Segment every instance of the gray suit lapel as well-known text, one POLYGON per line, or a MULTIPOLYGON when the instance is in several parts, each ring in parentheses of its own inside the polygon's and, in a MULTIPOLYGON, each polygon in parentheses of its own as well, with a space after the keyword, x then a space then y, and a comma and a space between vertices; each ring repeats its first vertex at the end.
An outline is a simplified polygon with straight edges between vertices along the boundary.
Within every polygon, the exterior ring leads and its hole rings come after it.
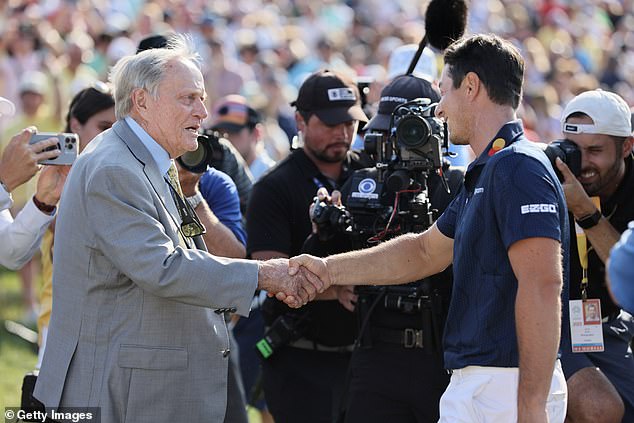
POLYGON ((180 225, 180 217, 166 181, 160 172, 156 163, 150 153, 124 120, 119 120, 113 125, 112 129, 122 140, 128 147, 137 160, 144 165, 144 173, 163 204, 169 213, 175 220, 174 224, 178 228, 180 225))

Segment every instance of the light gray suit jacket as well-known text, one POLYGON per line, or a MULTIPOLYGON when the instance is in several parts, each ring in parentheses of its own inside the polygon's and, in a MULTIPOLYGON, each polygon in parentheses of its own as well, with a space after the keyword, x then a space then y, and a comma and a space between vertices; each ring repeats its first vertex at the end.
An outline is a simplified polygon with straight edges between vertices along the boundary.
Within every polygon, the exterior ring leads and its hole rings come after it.
POLYGON ((228 357, 222 356, 229 344, 227 329, 222 315, 212 309, 236 307, 238 314, 247 315, 257 283, 257 263, 249 261, 219 258, 203 251, 180 248, 177 230, 180 219, 166 182, 149 152, 124 121, 120 121, 93 141, 72 166, 60 203, 55 238, 53 285, 53 308, 45 354, 34 395, 48 407, 101 407, 102 422, 222 422, 225 415, 228 367, 228 357))

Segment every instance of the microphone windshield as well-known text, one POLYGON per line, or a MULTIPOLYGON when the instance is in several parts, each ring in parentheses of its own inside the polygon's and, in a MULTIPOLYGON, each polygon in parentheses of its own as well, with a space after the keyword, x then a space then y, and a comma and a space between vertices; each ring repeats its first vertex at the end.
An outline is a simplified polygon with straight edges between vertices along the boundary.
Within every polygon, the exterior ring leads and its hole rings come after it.
POLYGON ((432 0, 429 5, 426 12, 425 21, 426 37, 429 45, 440 51, 444 50, 453 42, 461 38, 465 31, 467 16, 467 3, 463 0, 432 0))

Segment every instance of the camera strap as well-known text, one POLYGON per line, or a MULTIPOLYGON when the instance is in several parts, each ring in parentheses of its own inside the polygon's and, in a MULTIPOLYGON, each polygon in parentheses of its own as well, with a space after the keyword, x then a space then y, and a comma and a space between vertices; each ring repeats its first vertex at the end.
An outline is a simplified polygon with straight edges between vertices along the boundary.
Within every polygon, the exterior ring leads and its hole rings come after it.
POLYGON ((167 173, 168 177, 167 181, 170 188, 170 192, 172 196, 181 219, 181 229, 184 235, 191 238, 203 234, 207 231, 204 226, 200 221, 197 215, 189 203, 189 202, 184 199, 180 185, 176 168, 173 162, 167 173))

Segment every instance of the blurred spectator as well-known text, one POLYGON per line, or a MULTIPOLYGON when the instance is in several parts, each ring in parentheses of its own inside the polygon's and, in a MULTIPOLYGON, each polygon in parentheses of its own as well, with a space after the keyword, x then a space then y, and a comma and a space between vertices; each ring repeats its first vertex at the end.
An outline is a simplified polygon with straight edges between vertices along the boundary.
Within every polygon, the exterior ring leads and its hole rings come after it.
POLYGON ((207 106, 210 110, 218 99, 229 94, 240 94, 246 79, 248 79, 248 70, 245 70, 244 66, 241 67, 236 61, 226 57, 222 43, 215 39, 210 39, 208 43, 210 50, 210 57, 209 62, 204 64, 204 74, 206 89, 208 96, 207 106))
POLYGON ((60 92, 69 97, 61 99, 63 105, 68 103, 73 96, 81 90, 91 85, 98 77, 97 72, 91 67, 87 63, 89 57, 94 48, 94 42, 92 38, 84 32, 77 31, 70 34, 65 43, 65 50, 57 66, 61 71, 59 75, 59 88, 60 92))
POLYGON ((230 95, 220 99, 213 112, 211 127, 225 135, 242 156, 248 165, 255 182, 265 172, 275 164, 264 148, 262 140, 263 130, 259 114, 247 104, 246 98, 238 95, 230 95))
MULTIPOLYGON (((418 49, 418 45, 414 44, 406 44, 397 48, 390 54, 387 69, 387 79, 392 80, 397 76, 406 74, 412 60, 415 54, 418 49)), ((437 81, 438 77, 437 61, 436 56, 430 48, 426 47, 420 57, 412 73, 416 77, 432 82, 437 81)))
POLYGON ((46 101, 47 94, 49 87, 49 82, 47 77, 44 73, 37 71, 31 71, 23 74, 18 87, 21 113, 18 114, 5 129, 3 138, 6 139, 8 135, 14 135, 21 128, 29 126, 36 126, 40 132, 46 132, 55 131, 59 128, 61 115, 58 97, 51 101, 46 101))

